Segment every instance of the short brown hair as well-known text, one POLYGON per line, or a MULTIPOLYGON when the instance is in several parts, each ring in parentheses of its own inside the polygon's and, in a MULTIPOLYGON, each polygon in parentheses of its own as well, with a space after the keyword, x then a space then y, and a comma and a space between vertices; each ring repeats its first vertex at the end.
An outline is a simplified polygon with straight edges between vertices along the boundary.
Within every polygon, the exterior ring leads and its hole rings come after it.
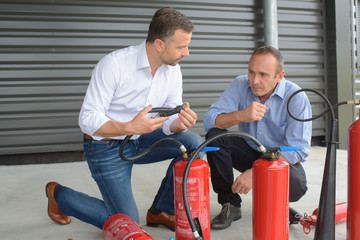
POLYGON ((173 36, 174 32, 178 29, 182 29, 189 33, 193 31, 194 27, 193 23, 183 14, 179 12, 173 8, 169 7, 165 7, 157 10, 152 19, 149 26, 148 36, 146 42, 153 42, 157 39, 160 39, 164 41, 168 39, 173 36))
POLYGON ((251 57, 256 54, 266 54, 270 53, 271 54, 276 58, 278 63, 277 72, 278 73, 282 71, 284 67, 284 60, 282 55, 278 49, 274 47, 270 46, 263 46, 258 48, 252 53, 251 57))

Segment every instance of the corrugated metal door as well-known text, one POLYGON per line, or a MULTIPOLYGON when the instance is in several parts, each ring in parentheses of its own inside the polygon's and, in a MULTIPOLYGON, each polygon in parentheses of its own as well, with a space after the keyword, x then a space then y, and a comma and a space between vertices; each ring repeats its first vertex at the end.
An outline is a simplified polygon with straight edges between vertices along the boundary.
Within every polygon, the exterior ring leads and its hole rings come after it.
MULTIPOLYGON (((279 48, 284 55, 285 63, 285 74, 286 78, 296 83, 301 87, 313 89, 324 92, 326 84, 326 64, 324 56, 325 50, 325 44, 324 39, 325 31, 324 27, 323 4, 321 0, 315 0, 311 1, 278 1, 278 10, 279 48)), ((324 102, 320 97, 310 92, 306 92, 310 100, 312 107, 313 115, 316 115, 325 109, 324 102)), ((317 120, 313 121, 313 136, 324 136, 326 130, 325 117, 317 120)))
MULTIPOLYGON (((0 3, 0 105, 0 155, 24 153, 53 152, 82 150, 82 135, 77 124, 78 113, 93 67, 102 56, 114 50, 139 43, 145 39, 149 22, 156 9, 165 6, 173 6, 189 17, 195 25, 195 29, 190 47, 190 56, 181 62, 184 79, 184 97, 198 113, 199 121, 193 130, 203 135, 202 118, 208 108, 233 79, 237 75, 247 73, 247 62, 252 51, 263 43, 263 30, 261 5, 256 0, 194 1, 189 0, 181 1, 89 1, 24 1, 14 0, 0 3)), ((323 54, 322 4, 318 1, 294 1, 279 1, 279 45, 285 56, 287 78, 296 82, 301 86, 322 89, 325 76, 323 54)), ((314 135, 324 135, 324 124, 314 125, 314 135)), ((316 108, 321 105, 316 97, 309 96, 316 108)))

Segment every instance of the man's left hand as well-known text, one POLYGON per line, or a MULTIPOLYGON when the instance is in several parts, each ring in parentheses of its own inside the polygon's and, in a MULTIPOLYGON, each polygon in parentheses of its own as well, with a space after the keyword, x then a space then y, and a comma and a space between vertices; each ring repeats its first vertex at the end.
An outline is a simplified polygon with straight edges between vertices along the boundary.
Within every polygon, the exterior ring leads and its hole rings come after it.
POLYGON ((252 169, 248 169, 237 177, 232 185, 232 191, 233 193, 246 194, 252 189, 252 169))
POLYGON ((191 109, 189 103, 185 103, 189 106, 182 110, 181 110, 179 114, 178 113, 178 118, 173 121, 171 125, 170 130, 173 132, 180 132, 185 130, 195 125, 195 124, 197 120, 197 114, 193 111, 191 109))

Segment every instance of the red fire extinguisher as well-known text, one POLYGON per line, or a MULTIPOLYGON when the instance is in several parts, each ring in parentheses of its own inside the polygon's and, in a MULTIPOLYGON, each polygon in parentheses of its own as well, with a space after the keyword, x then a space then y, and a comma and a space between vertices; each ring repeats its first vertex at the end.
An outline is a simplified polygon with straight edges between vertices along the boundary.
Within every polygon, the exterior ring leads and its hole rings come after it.
MULTIPOLYGON (((307 234, 309 234, 311 231, 311 226, 316 226, 317 217, 318 213, 318 208, 313 211, 314 212, 310 216, 305 213, 304 216, 305 217, 300 218, 300 223, 303 227, 303 231, 307 234)), ((341 203, 336 204, 335 209, 335 224, 345 222, 347 219, 347 203, 345 202, 341 203)))
POLYGON ((271 157, 262 155, 262 159, 256 160, 253 164, 253 240, 289 240, 289 165, 286 161, 279 159, 280 151, 275 152, 267 150, 267 154, 271 157))
MULTIPOLYGON (((190 168, 187 180, 187 193, 191 214, 200 223, 202 234, 205 240, 210 240, 210 209, 209 186, 209 166, 207 162, 199 158, 193 161, 190 168)), ((175 205, 175 240, 191 240, 194 238, 184 207, 182 188, 184 171, 187 164, 187 158, 178 162, 174 166, 174 183, 175 205)))
POLYGON ((119 213, 110 217, 105 223, 103 227, 103 236, 104 240, 155 240, 147 233, 130 217, 128 215, 119 213))
POLYGON ((360 239, 360 190, 359 192, 360 184, 360 144, 360 120, 358 119, 349 127, 348 132, 348 201, 347 224, 347 240, 355 240, 360 239))

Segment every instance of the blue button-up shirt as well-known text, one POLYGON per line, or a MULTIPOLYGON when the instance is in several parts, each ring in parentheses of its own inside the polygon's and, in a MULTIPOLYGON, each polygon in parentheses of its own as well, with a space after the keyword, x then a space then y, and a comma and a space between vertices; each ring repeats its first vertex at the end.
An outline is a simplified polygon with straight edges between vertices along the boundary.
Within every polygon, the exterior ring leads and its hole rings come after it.
MULTIPOLYGON (((286 146, 302 147, 302 151, 282 152, 285 158, 292 164, 299 162, 304 162, 310 151, 311 137, 312 127, 310 122, 302 122, 294 120, 287 112, 287 102, 292 93, 300 89, 297 85, 283 78, 278 84, 272 94, 264 104, 268 108, 262 120, 248 123, 244 122, 238 124, 238 131, 245 132, 251 135, 261 142, 267 148, 286 146)), ((211 105, 204 118, 204 125, 206 132, 215 126, 215 120, 218 115, 224 113, 229 113, 242 110, 255 101, 260 103, 260 99, 252 93, 247 75, 242 76, 238 76, 227 88, 216 102, 211 105)), ((304 92, 300 92, 292 98, 289 107, 292 114, 297 118, 304 119, 311 117, 311 107, 308 98, 304 92)), ((246 139, 251 148, 258 150, 255 144, 246 139)))

